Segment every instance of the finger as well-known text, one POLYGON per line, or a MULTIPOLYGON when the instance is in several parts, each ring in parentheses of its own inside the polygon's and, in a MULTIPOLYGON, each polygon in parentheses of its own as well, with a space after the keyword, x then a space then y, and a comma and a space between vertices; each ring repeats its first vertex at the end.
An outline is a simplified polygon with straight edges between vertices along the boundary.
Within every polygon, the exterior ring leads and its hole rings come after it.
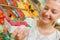
POLYGON ((14 38, 15 38, 15 37, 17 34, 19 30, 18 29, 17 27, 13 33, 12 33, 11 37, 14 38))
POLYGON ((28 34, 30 30, 23 29, 23 31, 22 29, 20 33, 17 34, 19 35, 17 35, 19 40, 23 40, 28 34))
POLYGON ((24 31, 26 30, 22 29, 24 30, 20 30, 20 31, 17 36, 18 36, 18 38, 19 40, 23 40, 25 35, 24 36, 24 31))
POLYGON ((26 27, 24 28, 19 28, 19 32, 17 33, 25 32, 29 32, 30 30, 30 28, 26 27))
POLYGON ((8 32, 8 27, 6 25, 3 30, 3 32, 7 34, 8 32))
POLYGON ((23 39, 22 38, 22 34, 19 34, 17 35, 18 39, 19 40, 23 39))
POLYGON ((25 36, 22 37, 24 38, 29 34, 30 30, 23 30, 25 31, 21 34, 25 36))

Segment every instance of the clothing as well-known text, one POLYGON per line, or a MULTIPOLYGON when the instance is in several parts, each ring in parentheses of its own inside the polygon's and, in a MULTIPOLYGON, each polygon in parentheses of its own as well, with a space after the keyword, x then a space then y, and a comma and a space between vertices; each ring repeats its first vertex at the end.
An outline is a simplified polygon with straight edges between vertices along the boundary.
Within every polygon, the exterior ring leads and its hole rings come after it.
MULTIPOLYGON (((45 36, 40 33, 36 24, 36 20, 34 19, 32 24, 33 24, 29 34, 27 37, 26 36, 24 40, 59 40, 60 38, 60 32, 58 30, 54 30, 56 31, 51 34, 52 35, 45 36)), ((32 19, 28 19, 30 20, 32 19)), ((28 21, 30 22, 32 21, 28 21)))

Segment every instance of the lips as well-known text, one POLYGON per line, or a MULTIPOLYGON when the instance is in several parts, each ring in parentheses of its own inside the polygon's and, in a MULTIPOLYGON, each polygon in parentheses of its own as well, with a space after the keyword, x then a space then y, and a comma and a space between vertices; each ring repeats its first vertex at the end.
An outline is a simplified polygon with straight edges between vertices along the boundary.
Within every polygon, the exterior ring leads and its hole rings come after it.
POLYGON ((52 20, 51 16, 44 13, 42 13, 41 16, 42 20, 48 22, 50 22, 52 20))
POLYGON ((41 18, 46 21, 50 21, 50 18, 44 17, 41 18))

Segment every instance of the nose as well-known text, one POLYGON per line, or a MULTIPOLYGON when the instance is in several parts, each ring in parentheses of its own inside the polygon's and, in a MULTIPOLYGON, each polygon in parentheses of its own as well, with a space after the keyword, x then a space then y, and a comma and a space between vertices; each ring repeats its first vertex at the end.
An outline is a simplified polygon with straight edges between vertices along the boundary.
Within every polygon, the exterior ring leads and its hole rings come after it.
POLYGON ((45 16, 48 17, 50 16, 51 12, 50 10, 49 10, 45 12, 45 16))

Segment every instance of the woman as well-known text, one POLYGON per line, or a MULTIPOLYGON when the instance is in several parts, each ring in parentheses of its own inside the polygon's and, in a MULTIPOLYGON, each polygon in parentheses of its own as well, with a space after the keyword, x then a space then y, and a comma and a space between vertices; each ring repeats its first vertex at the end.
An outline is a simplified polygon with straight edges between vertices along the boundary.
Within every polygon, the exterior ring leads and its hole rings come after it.
POLYGON ((49 1, 46 5, 44 9, 42 11, 40 15, 41 18, 40 19, 36 21, 37 20, 32 20, 35 22, 32 22, 32 26, 33 25, 31 29, 26 30, 27 28, 26 29, 22 29, 22 32, 19 32, 20 29, 17 28, 15 32, 14 30, 14 33, 10 36, 14 38, 17 34, 17 36, 18 40, 59 40, 60 38, 60 32, 56 29, 54 28, 54 24, 57 18, 58 19, 60 16, 60 5, 59 0, 49 0, 49 1))

